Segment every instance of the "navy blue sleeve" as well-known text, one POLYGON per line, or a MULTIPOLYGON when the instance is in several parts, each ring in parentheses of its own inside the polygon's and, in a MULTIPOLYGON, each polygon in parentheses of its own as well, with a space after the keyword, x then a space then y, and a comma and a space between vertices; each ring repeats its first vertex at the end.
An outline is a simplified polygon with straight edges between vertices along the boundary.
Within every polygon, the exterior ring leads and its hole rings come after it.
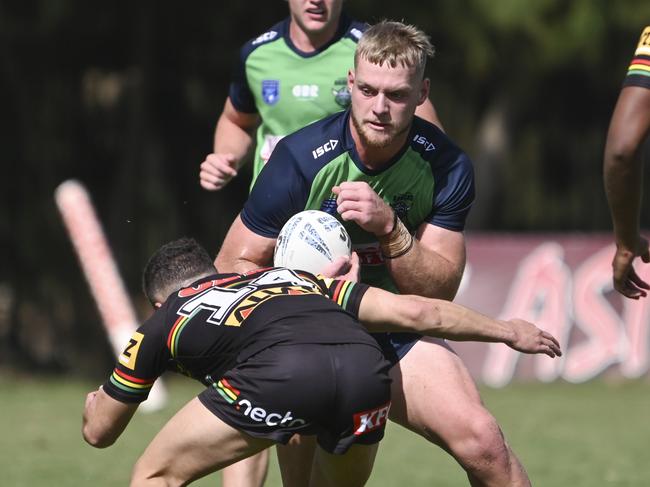
POLYGON ((246 73, 246 60, 251 51, 249 44, 245 44, 240 50, 239 55, 234 65, 232 78, 229 90, 229 97, 233 105, 237 111, 247 113, 257 113, 254 96, 248 84, 246 73))
POLYGON ((465 226, 466 219, 475 197, 474 175, 472 162, 466 154, 454 147, 443 159, 440 164, 434 165, 434 178, 435 182, 433 211, 429 216, 428 221, 436 226, 455 231, 462 231, 465 226))
POLYGON ((284 224, 291 216, 304 209, 308 196, 309 186, 296 157, 291 151, 285 136, 275 147, 269 160, 263 168, 258 177, 240 216, 245 226, 253 232, 261 236, 272 238, 276 238, 284 224))

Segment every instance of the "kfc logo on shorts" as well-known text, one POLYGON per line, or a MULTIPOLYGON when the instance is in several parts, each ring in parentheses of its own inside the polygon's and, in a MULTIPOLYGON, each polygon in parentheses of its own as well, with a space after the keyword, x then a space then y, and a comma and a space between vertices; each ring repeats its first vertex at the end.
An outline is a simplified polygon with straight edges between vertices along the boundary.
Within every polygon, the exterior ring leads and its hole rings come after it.
POLYGON ((357 436, 370 432, 385 425, 391 405, 390 402, 385 405, 378 408, 354 414, 353 418, 354 426, 354 435, 357 436))

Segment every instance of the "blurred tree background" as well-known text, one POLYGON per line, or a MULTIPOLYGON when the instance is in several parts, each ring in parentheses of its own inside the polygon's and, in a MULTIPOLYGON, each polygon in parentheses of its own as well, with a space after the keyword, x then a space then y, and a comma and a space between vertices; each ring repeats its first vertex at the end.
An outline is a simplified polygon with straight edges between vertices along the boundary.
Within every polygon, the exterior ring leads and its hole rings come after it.
MULTIPOLYGON (((0 0, 0 145, 2 152, 0 235, 3 250, 0 271, 0 365, 42 371, 105 374, 113 359, 94 305, 53 200, 54 189, 67 178, 78 178, 90 191, 123 276, 143 318, 148 313, 140 297, 140 271, 150 253, 166 240, 192 234, 214 252, 245 199, 249 175, 239 177, 220 193, 206 193, 198 186, 198 165, 211 149, 214 126, 226 97, 232 63, 240 45, 287 15, 287 5, 281 0, 248 2, 191 0, 184 2, 158 1, 0 0)), ((551 231, 584 232, 609 231, 610 223, 601 181, 602 152, 610 115, 642 28, 650 22, 650 1, 613 2, 605 0, 459 0, 380 2, 369 0, 347 0, 346 9, 355 18, 373 23, 386 17, 417 24, 431 36, 438 53, 427 69, 432 81, 432 99, 448 134, 470 154, 476 165, 477 199, 468 224, 469 231, 551 231)), ((650 213, 643 211, 643 226, 649 228, 650 213)))

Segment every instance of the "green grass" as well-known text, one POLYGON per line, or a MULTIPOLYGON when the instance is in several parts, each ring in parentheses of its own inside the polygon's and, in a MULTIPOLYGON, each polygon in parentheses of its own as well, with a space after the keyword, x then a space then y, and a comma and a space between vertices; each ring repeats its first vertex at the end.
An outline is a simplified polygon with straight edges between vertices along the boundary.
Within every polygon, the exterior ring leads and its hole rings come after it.
MULTIPOLYGON (((521 384, 498 390, 482 389, 485 403, 498 419, 510 443, 526 467, 534 485, 558 487, 627 486, 650 486, 650 465, 648 453, 650 442, 650 384, 639 381, 611 384, 599 381, 582 385, 556 384, 521 384)), ((84 443, 80 434, 81 413, 86 392, 97 385, 74 380, 19 377, 0 375, 0 484, 10 486, 105 486, 126 485, 132 464, 161 425, 187 400, 199 390, 199 385, 180 378, 167 381, 172 397, 169 405, 161 413, 137 414, 116 445, 104 450, 94 449, 84 443)), ((461 469, 442 451, 398 426, 391 425, 382 444, 369 487, 401 486, 463 486, 467 483, 461 469)), ((273 458, 266 486, 280 486, 277 464, 273 458)), ((218 475, 193 484, 201 486, 220 486, 218 475)))

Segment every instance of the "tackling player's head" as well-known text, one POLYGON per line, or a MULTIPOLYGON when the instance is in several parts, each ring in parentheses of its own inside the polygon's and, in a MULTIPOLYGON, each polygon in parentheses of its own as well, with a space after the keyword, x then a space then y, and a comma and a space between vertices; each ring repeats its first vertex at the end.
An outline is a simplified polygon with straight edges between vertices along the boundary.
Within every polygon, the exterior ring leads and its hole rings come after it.
POLYGON ((360 59, 362 59, 379 66, 386 64, 392 68, 400 67, 405 68, 415 68, 418 74, 423 78, 427 60, 434 55, 434 49, 427 35, 416 27, 399 22, 384 20, 368 28, 364 33, 358 43, 354 58, 354 65, 357 69, 360 59))
POLYGON ((216 273, 213 262, 206 250, 193 239, 189 238, 182 238, 166 244, 156 251, 149 260, 143 272, 143 289, 147 298, 154 306, 158 303, 163 303, 170 294, 202 277, 216 273))

